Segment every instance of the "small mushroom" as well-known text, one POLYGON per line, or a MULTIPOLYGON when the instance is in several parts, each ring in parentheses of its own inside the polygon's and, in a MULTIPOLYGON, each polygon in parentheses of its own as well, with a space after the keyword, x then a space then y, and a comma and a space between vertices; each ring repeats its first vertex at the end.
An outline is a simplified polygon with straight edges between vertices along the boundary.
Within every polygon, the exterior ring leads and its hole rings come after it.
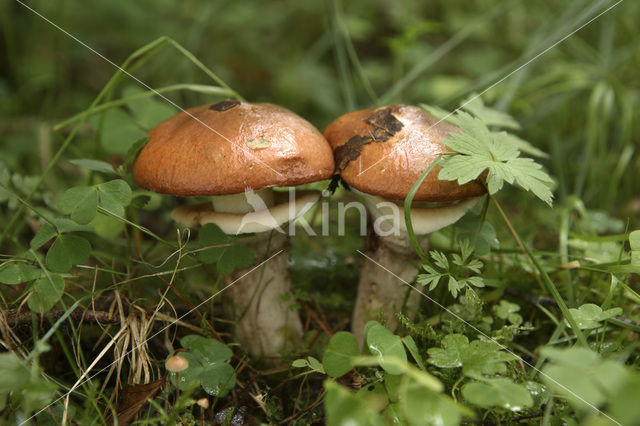
MULTIPOLYGON (((295 186, 330 178, 334 169, 333 155, 327 141, 315 127, 289 110, 272 104, 243 102, 228 100, 211 106, 205 105, 182 112, 160 124, 149 132, 149 140, 134 164, 133 176, 138 185, 156 192, 181 196, 212 196, 212 203, 181 206, 173 211, 172 218, 188 228, 215 222, 227 235, 254 234, 241 242, 254 250, 259 263, 286 247, 288 239, 281 226, 307 211, 321 197, 318 191, 299 191, 296 196, 271 190, 276 186, 295 186)), ((300 337, 303 329, 297 311, 289 310, 284 295, 291 295, 286 256, 280 255, 266 262, 260 269, 247 274, 250 269, 237 271, 226 277, 229 283, 236 281, 227 291, 239 316, 235 330, 235 338, 251 353, 257 355, 275 355, 285 347, 286 342, 300 337)))
POLYGON ((178 354, 175 354, 165 361, 165 368, 170 372, 176 375, 175 386, 175 400, 177 404, 179 398, 180 380, 180 372, 186 370, 189 366, 189 361, 184 357, 178 354))
MULTIPOLYGON (((352 330, 361 343, 363 339, 364 325, 370 320, 377 319, 381 309, 389 327, 394 328, 396 324, 394 313, 401 311, 404 304, 409 316, 415 315, 420 299, 419 293, 413 291, 405 298, 408 288, 394 275, 381 271, 378 263, 405 281, 411 282, 417 274, 418 265, 406 230, 403 213, 403 202, 411 188, 428 166, 441 154, 451 151, 440 141, 459 129, 437 119, 418 107, 403 105, 395 105, 372 109, 355 111, 338 118, 325 129, 324 134, 334 150, 336 170, 353 191, 361 196, 371 216, 370 221, 374 230, 366 255, 374 261, 363 260, 357 298, 352 320, 352 330)), ((428 234, 456 222, 476 203, 485 190, 481 182, 473 181, 461 186, 452 181, 440 181, 437 177, 440 167, 436 166, 426 177, 415 195, 411 211, 412 225, 421 245, 426 248, 428 234)))

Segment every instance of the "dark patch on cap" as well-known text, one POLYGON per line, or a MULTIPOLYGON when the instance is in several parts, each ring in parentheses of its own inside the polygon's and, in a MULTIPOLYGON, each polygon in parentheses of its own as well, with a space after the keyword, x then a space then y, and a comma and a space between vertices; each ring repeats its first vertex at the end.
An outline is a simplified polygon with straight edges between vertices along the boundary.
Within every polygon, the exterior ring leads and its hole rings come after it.
POLYGON ((376 128, 376 131, 382 130, 390 136, 392 136, 398 132, 403 128, 403 124, 392 114, 393 107, 386 107, 388 108, 381 109, 377 111, 366 119, 365 121, 372 125, 376 128))
POLYGON ((357 135, 352 137, 344 144, 338 147, 334 150, 334 154, 336 163, 336 173, 339 173, 346 168, 349 162, 358 158, 364 146, 374 142, 379 143, 387 142, 390 138, 400 131, 405 126, 392 114, 394 107, 387 107, 378 110, 364 120, 373 127, 367 135, 357 135))
POLYGON ((220 112, 228 110, 240 104, 241 102, 237 100, 234 100, 229 99, 222 101, 211 106, 209 109, 216 111, 220 111, 220 112))

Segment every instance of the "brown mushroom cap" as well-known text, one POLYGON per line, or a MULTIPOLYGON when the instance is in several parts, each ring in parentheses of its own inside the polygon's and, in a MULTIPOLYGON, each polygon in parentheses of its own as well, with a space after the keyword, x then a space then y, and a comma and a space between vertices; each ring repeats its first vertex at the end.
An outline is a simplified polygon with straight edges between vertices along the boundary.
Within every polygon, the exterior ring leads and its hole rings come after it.
MULTIPOLYGON (((405 105, 395 105, 378 108, 355 111, 339 117, 325 129, 324 134, 334 150, 337 170, 348 184, 363 192, 395 200, 405 199, 413 184, 440 153, 452 151, 440 142, 452 132, 460 130, 456 127, 440 121, 419 107, 405 105)), ((441 167, 436 166, 427 176, 414 197, 415 201, 447 202, 465 199, 486 193, 484 187, 476 180, 460 186, 454 181, 440 181, 437 177, 441 167)))
POLYGON ((265 103, 250 103, 227 100, 214 105, 203 105, 180 113, 159 124, 148 133, 149 140, 138 156, 133 169, 134 181, 140 186, 156 192, 184 196, 217 195, 240 193, 248 189, 256 190, 276 186, 293 186, 325 179, 331 176, 334 170, 333 155, 327 141, 313 125, 285 108, 265 103))

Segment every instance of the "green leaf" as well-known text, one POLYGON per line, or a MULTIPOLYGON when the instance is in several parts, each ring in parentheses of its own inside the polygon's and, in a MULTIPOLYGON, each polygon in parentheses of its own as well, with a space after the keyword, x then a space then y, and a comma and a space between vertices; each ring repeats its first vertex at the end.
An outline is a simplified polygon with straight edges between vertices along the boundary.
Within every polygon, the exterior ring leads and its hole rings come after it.
POLYGON ((226 363, 219 363, 203 369, 200 378, 201 385, 207 394, 215 396, 223 396, 233 389, 236 383, 236 379, 235 372, 232 366, 226 363))
POLYGON ((206 264, 211 264, 217 262, 224 252, 229 240, 226 234, 215 224, 206 224, 199 230, 198 237, 198 242, 201 247, 210 247, 206 249, 198 252, 198 257, 200 261, 206 264))
POLYGON ((441 142, 459 154, 444 158, 440 164, 442 168, 438 177, 443 180, 456 180, 460 185, 476 179, 487 170, 486 180, 489 192, 493 194, 503 187, 504 182, 515 184, 528 191, 532 192, 540 199, 551 205, 553 196, 550 188, 553 184, 553 180, 543 171, 540 165, 529 158, 519 158, 520 152, 513 143, 513 139, 506 132, 492 133, 482 121, 464 112, 460 111, 450 120, 456 125, 461 128, 462 132, 454 132, 441 142))
POLYGON ((224 248, 223 252, 218 262, 217 267, 218 272, 223 275, 227 275, 231 273, 235 270, 247 268, 253 264, 254 255, 252 250, 245 246, 235 244, 224 248))
MULTIPOLYGON (((103 119, 101 127, 101 134, 100 141, 103 148, 110 154, 125 154, 134 142, 145 136, 145 132, 138 126, 129 114, 125 113, 122 109, 117 108, 113 108, 106 111, 103 115, 103 119)), ((98 120, 92 120, 93 123, 97 128, 98 120)))
POLYGON ((40 277, 43 271, 40 268, 21 261, 8 261, 0 265, 0 283, 13 285, 31 281, 40 277))
MULTIPOLYGON (((602 326, 601 322, 616 316, 622 314, 622 308, 612 308, 604 311, 598 305, 588 303, 581 306, 577 309, 573 308, 569 309, 579 328, 582 329, 593 329, 602 326)), ((570 326, 567 321, 567 326, 570 326)))
MULTIPOLYGON (((140 122, 144 128, 150 129, 162 121, 176 114, 176 109, 164 101, 160 101, 151 97, 145 97, 129 101, 127 104, 128 108, 133 111, 134 114, 140 122)), ((128 86, 123 89, 123 98, 133 96, 139 94, 146 92, 145 91, 135 86, 128 86)))
POLYGON ((84 231, 88 232, 92 232, 93 230, 92 226, 86 225, 81 225, 71 219, 59 217, 53 220, 55 226, 59 233, 66 233, 84 231))
POLYGON ((97 187, 100 194, 100 201, 103 207, 110 212, 120 217, 124 216, 124 208, 130 204, 132 197, 132 192, 130 186, 123 180, 117 179, 99 185, 97 187))
POLYGON ((452 426, 460 424, 461 416, 457 407, 451 400, 435 392, 431 389, 414 380, 410 379, 408 383, 402 387, 402 391, 400 395, 399 402, 400 406, 410 425, 423 426, 452 426))
POLYGON ((44 222, 41 227, 41 228, 31 241, 30 246, 31 249, 36 250, 43 246, 46 243, 56 236, 57 232, 53 226, 46 222, 44 222))
POLYGON ((66 272, 74 265, 83 263, 89 258, 91 250, 91 246, 87 240, 82 237, 73 235, 63 234, 56 239, 48 251, 46 257, 46 265, 51 271, 58 272, 66 272))
POLYGON ((51 400, 57 387, 55 384, 45 379, 37 367, 21 359, 12 352, 0 353, 0 389, 0 400, 6 401, 11 393, 12 397, 18 397, 22 407, 42 407, 47 405, 51 400))
POLYGON ((97 209, 98 195, 94 187, 88 186, 77 186, 69 189, 64 192, 58 200, 58 207, 62 213, 69 214, 72 220, 80 224, 88 224, 97 213, 97 209))
POLYGON ((356 426, 383 425, 385 424, 378 413, 384 406, 386 402, 386 398, 378 393, 370 395, 364 393, 356 395, 347 389, 337 383, 328 380, 323 383, 326 391, 324 402, 326 414, 326 422, 327 426, 356 426))
POLYGON ((454 225, 461 230, 457 234, 456 239, 459 244, 463 241, 469 241, 477 256, 487 255, 492 249, 496 249, 500 247, 500 243, 497 237, 497 234, 494 227, 488 221, 481 221, 481 217, 470 214, 467 214, 454 225))
POLYGON ((516 130, 520 128, 519 123, 508 114, 498 110, 487 107, 480 96, 473 92, 468 98, 461 102, 463 109, 469 112, 486 124, 484 125, 512 129, 516 130))
POLYGON ((373 354, 377 356, 381 367, 390 374, 402 374, 404 370, 398 363, 405 365, 407 362, 407 358, 403 343, 400 337, 395 335, 390 331, 378 323, 375 323, 367 329, 365 339, 368 350, 373 354))
POLYGON ((90 223, 93 227, 95 233, 99 236, 103 238, 114 238, 124 231, 126 225, 121 221, 105 214, 99 212, 90 223))
POLYGON ((636 230, 629 234, 629 240, 631 251, 631 264, 636 266, 640 266, 640 230, 636 230))
POLYGON ((145 146, 149 139, 149 136, 143 136, 134 142, 129 148, 126 153, 124 162, 118 167, 117 172, 119 174, 122 176, 126 175, 128 167, 133 163, 137 156, 140 150, 145 146))
POLYGON ((634 230, 636 231, 632 231, 629 235, 629 241, 631 250, 638 251, 640 251, 640 230, 634 230))
POLYGON ((75 159, 70 161, 70 163, 82 167, 95 171, 108 174, 115 174, 115 171, 112 165, 104 161, 97 160, 91 159, 75 159))
POLYGON ((225 396, 235 385, 236 381, 234 369, 226 361, 233 355, 231 350, 225 345, 217 340, 196 335, 189 335, 180 339, 181 345, 190 351, 181 353, 189 362, 189 367, 179 374, 179 385, 181 390, 187 390, 199 385, 209 394, 215 396, 225 396))
POLYGON ((333 336, 330 340, 322 358, 322 364, 327 374, 332 377, 341 377, 352 369, 354 365, 353 361, 354 357, 360 355, 359 347, 355 336, 351 333, 344 331, 340 331, 333 336))
POLYGON ((421 370, 425 370, 425 367, 417 346, 412 336, 406 336, 401 339, 403 343, 414 359, 418 365, 421 370))
POLYGON ((593 406, 597 407, 601 405, 622 386, 630 375, 630 370, 620 363, 612 360, 602 360, 598 354, 586 348, 579 347, 564 349, 560 349, 549 347, 545 347, 540 350, 541 355, 547 357, 550 361, 544 369, 543 381, 554 391, 568 398, 574 407, 585 410, 591 410, 593 406))
POLYGON ((470 344, 466 336, 459 334, 446 335, 442 342, 443 348, 431 348, 427 351, 431 357, 428 362, 440 368, 453 368, 462 367, 463 374, 473 377, 477 377, 483 375, 491 375, 506 372, 506 367, 505 362, 515 359, 513 355, 501 351, 498 345, 490 341, 474 340, 470 344))
POLYGON ((225 361, 231 358, 233 355, 232 351, 224 344, 217 340, 197 335, 188 335, 181 338, 180 342, 183 347, 191 350, 192 353, 196 353, 207 362, 213 363, 225 361))
POLYGON ((63 294, 65 285, 63 278, 57 274, 50 274, 49 277, 43 277, 34 282, 33 287, 34 292, 28 300, 27 304, 33 312, 47 312, 59 301, 63 294))
POLYGON ((482 408, 501 407, 516 412, 520 411, 533 405, 533 400, 529 392, 524 386, 513 383, 509 378, 497 378, 493 379, 483 379, 484 383, 480 382, 472 382, 463 386, 462 390, 462 394, 465 399, 471 403, 482 408))
POLYGON ((309 367, 309 362, 305 359, 297 359, 292 362, 292 367, 298 368, 309 367))
POLYGON ((523 321, 522 317, 517 313, 520 309, 520 305, 503 300, 501 300, 498 306, 494 306, 494 311, 499 318, 506 320, 515 325, 520 325, 523 321))

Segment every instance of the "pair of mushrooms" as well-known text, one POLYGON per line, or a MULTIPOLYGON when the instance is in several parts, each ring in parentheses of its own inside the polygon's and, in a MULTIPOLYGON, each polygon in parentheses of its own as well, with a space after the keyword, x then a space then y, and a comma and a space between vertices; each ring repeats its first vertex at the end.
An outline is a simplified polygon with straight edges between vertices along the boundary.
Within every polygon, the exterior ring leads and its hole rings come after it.
MULTIPOLYGON (((294 199, 289 199, 288 194, 271 190, 277 186, 294 186, 326 179, 337 173, 362 197, 376 224, 377 246, 369 251, 370 257, 403 279, 411 282, 417 272, 403 220, 385 220, 394 204, 399 206, 418 177, 440 153, 449 151, 440 141, 457 128, 437 120, 418 107, 400 105, 357 111, 342 116, 328 126, 323 135, 310 123, 288 110, 271 104, 228 101, 192 108, 163 122, 149 132, 149 140, 138 156, 133 171, 135 182, 140 186, 156 192, 180 196, 212 196, 212 203, 177 207, 171 214, 175 221, 187 227, 216 223, 227 235, 254 234, 242 242, 251 246, 257 256, 256 265, 285 247, 288 241, 280 227, 307 211, 322 195, 317 191, 299 191, 294 199)), ((271 259, 247 275, 248 270, 236 271, 227 278, 228 282, 239 280, 226 290, 237 312, 243 314, 236 321, 235 338, 251 353, 257 355, 274 355, 302 335, 303 327, 297 312, 289 309, 292 292, 288 275, 286 256, 280 255, 271 259)), ((414 198, 416 206, 411 213, 416 235, 425 235, 457 221, 475 202, 485 189, 477 181, 463 185, 437 180, 437 166, 427 177, 414 198)), ((372 262, 364 261, 351 328, 361 342, 364 325, 382 310, 390 326, 395 325, 393 312, 401 310, 406 294, 399 279, 382 271, 372 262)), ((416 311, 419 299, 413 291, 405 303, 410 316, 416 311)))

